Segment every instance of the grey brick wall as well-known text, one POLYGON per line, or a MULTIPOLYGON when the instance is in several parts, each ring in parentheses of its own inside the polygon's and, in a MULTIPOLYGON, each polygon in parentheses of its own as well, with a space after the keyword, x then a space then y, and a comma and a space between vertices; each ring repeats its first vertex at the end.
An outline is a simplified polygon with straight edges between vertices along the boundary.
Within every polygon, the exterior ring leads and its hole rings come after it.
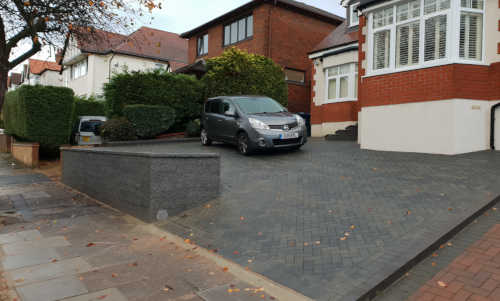
POLYGON ((94 198, 148 222, 152 222, 169 216, 176 215, 185 210, 198 206, 207 201, 217 197, 220 190, 220 156, 215 154, 165 154, 122 152, 94 149, 62 149, 62 182, 94 198))

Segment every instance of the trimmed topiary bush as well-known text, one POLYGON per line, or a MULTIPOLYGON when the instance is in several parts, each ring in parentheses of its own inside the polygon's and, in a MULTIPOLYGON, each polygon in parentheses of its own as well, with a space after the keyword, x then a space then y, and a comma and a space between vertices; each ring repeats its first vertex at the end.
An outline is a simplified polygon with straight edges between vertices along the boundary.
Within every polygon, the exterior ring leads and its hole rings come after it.
POLYGON ((283 69, 269 58, 255 54, 249 54, 248 52, 232 47, 224 52, 221 56, 207 59, 207 72, 201 79, 205 86, 207 97, 213 97, 223 95, 262 95, 270 97, 274 99, 286 107, 288 102, 288 97, 287 86, 283 69))
POLYGON ((131 122, 135 129, 137 136, 142 139, 154 138, 158 135, 167 131, 175 122, 175 114, 174 110, 167 106, 147 105, 129 105, 124 108, 123 112, 126 119, 131 122))
POLYGON ((51 155, 58 154, 59 146, 69 143, 74 105, 74 95, 71 89, 62 87, 42 86, 30 86, 24 85, 14 91, 7 93, 4 110, 4 118, 7 131, 18 139, 23 141, 36 142, 40 143, 40 150, 43 155, 51 155))
POLYGON ((105 122, 100 128, 100 134, 103 139, 107 141, 123 141, 136 140, 137 138, 134 126, 126 118, 123 117, 119 118, 111 119, 105 122))
POLYGON ((175 121, 173 128, 184 130, 186 122, 199 117, 204 99, 203 94, 204 89, 202 83, 192 76, 181 74, 175 74, 164 71, 156 70, 148 72, 125 72, 113 76, 109 83, 104 85, 104 91, 106 102, 106 109, 108 117, 119 117, 123 116, 125 106, 138 104, 167 106, 171 108, 175 111, 175 121))
POLYGON ((197 119, 187 123, 185 131, 186 136, 189 137, 199 137, 201 132, 201 128, 200 121, 201 120, 197 119))

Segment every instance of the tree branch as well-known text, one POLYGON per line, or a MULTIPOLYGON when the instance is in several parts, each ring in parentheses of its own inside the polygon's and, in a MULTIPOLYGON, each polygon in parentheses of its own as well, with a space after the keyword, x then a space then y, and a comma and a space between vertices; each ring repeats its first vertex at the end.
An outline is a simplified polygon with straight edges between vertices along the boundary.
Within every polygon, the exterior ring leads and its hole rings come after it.
POLYGON ((46 25, 44 21, 40 21, 31 27, 28 25, 21 31, 14 36, 8 40, 7 45, 6 43, 7 52, 10 52, 11 49, 17 45, 17 43, 25 38, 30 37, 34 38, 33 33, 40 32, 42 32, 46 27, 46 25))
POLYGON ((15 67, 41 50, 41 45, 39 42, 35 42, 32 47, 31 49, 15 59, 11 62, 9 62, 9 69, 11 69, 15 67))

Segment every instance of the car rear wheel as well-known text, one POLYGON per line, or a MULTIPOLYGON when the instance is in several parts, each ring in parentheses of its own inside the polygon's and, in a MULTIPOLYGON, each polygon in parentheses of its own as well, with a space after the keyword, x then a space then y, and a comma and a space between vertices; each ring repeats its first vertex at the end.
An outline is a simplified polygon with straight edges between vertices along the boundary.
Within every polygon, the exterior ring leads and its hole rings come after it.
POLYGON ((208 131, 207 133, 206 129, 202 129, 200 134, 201 144, 205 146, 210 146, 212 144, 212 140, 208 137, 208 131))

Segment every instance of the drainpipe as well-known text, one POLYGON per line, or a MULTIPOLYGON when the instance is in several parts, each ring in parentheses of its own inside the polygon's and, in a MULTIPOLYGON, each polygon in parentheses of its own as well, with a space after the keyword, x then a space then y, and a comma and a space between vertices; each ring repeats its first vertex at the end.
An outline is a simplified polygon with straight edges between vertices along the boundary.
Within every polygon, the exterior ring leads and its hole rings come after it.
POLYGON ((108 67, 108 84, 110 80, 111 79, 111 75, 112 61, 115 55, 115 53, 113 53, 110 59, 108 67))
MULTIPOLYGON (((494 150, 495 150, 495 117, 496 109, 500 108, 500 103, 496 103, 498 104, 493 105, 491 109, 491 134, 490 139, 491 149, 494 150)), ((500 123, 500 120, 499 121, 500 123)))

